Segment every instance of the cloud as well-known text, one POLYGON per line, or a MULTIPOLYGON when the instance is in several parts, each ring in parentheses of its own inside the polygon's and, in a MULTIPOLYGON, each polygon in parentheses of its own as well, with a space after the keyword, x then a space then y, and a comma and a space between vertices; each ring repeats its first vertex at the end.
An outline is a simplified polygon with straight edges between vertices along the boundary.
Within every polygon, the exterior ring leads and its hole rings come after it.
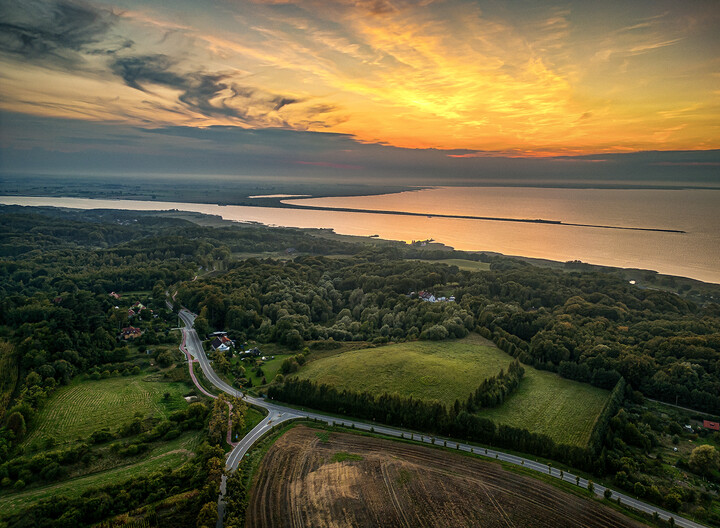
POLYGON ((130 47, 132 42, 126 39, 112 45, 106 41, 110 30, 119 18, 113 11, 81 2, 62 0, 43 2, 35 0, 0 0, 0 53, 8 54, 24 61, 32 61, 65 68, 76 67, 84 62, 83 54, 113 53, 119 49, 130 47))
MULTIPOLYGON (((127 86, 145 92, 152 92, 152 86, 159 86, 181 91, 178 100, 188 109, 206 116, 223 116, 242 120, 247 124, 265 124, 269 113, 275 113, 288 106, 300 102, 298 98, 270 93, 255 87, 243 86, 230 81, 232 75, 221 73, 211 73, 196 71, 182 72, 174 59, 165 54, 118 57, 111 64, 112 72, 122 78, 127 86)), ((280 125, 288 125, 282 118, 278 117, 273 120, 280 125)))

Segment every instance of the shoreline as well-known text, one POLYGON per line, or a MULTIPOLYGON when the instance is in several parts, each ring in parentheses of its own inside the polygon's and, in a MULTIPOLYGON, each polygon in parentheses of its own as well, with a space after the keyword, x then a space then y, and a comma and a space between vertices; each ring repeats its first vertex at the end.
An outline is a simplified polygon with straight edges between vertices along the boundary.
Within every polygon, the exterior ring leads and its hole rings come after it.
MULTIPOLYGON (((170 203, 170 207, 154 209, 150 207, 153 201, 145 201, 149 208, 140 208, 106 205, 95 206, 91 203, 80 206, 61 204, 15 204, 0 205, 0 207, 11 207, 52 208, 76 211, 97 209, 102 210, 133 211, 141 214, 170 215, 188 217, 211 219, 214 225, 244 223, 303 230, 311 232, 320 232, 325 231, 333 236, 350 237, 356 240, 375 241, 386 243, 399 243, 406 244, 406 240, 391 237, 380 238, 359 234, 346 234, 332 226, 322 227, 283 226, 277 223, 260 220, 224 219, 222 209, 216 212, 186 210, 176 207, 182 203, 170 203)), ((699 278, 686 275, 677 270, 657 271, 648 267, 643 267, 641 263, 629 266, 625 266, 609 263, 598 263, 593 259, 577 258, 586 266, 648 273, 681 278, 703 284, 715 285, 720 284, 720 280, 713 281, 710 277, 699 278)), ((491 255, 498 255, 521 259, 531 262, 546 262, 546 265, 564 266, 566 262, 573 262, 574 258, 554 260, 550 257, 536 256, 531 253, 524 255, 520 253, 478 248, 465 248, 458 250, 468 254, 485 253, 491 255)), ((182 202, 191 205, 211 205, 217 208, 217 204, 209 204, 202 202, 182 202)), ((307 207, 280 207, 277 209, 298 210, 307 210, 307 207)), ((80 199, 87 202, 96 202, 111 201, 106 199, 86 199, 80 199)), ((21 199, 30 197, 10 196, 0 196, 0 200, 17 198, 21 199)), ((253 204, 259 209, 272 207, 272 204, 253 204)), ((52 200, 59 197, 35 196, 36 199, 52 200)), ((425 217, 438 215, 428 215, 414 212, 411 216, 425 217)), ((329 208, 328 212, 342 212, 341 210, 329 208)), ((449 250, 454 248, 449 244, 443 246, 449 250)), ((67 197, 73 201, 79 198, 67 197)), ((551 223, 550 225, 570 225, 551 223)), ((163 203, 155 199, 158 204, 163 203)), ((398 214, 396 211, 389 214, 398 214)))

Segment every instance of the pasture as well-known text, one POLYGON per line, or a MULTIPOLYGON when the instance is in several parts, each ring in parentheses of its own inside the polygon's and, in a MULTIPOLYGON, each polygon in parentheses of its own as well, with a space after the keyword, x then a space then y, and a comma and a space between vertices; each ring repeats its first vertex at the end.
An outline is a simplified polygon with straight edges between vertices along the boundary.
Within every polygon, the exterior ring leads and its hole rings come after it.
MULTIPOLYGON (((463 339, 439 342, 417 341, 347 352, 311 361, 298 372, 297 378, 312 380, 352 391, 368 391, 376 394, 395 393, 409 397, 441 401, 449 405, 457 399, 462 402, 487 378, 508 367, 513 358, 480 336, 473 334, 463 339)), ((565 379, 555 374, 524 365, 525 375, 518 388, 504 403, 496 408, 482 410, 477 414, 491 419, 497 424, 504 424, 547 435, 560 444, 582 446, 586 445, 595 422, 610 392, 589 385, 565 379)))
POLYGON ((38 414, 30 431, 22 445, 26 446, 41 442, 47 438, 52 438, 56 446, 87 438, 95 431, 107 427, 114 430, 131 421, 138 415, 143 418, 148 416, 167 417, 172 411, 184 408, 187 404, 182 396, 189 391, 189 386, 182 382, 171 382, 159 381, 160 375, 141 374, 133 376, 123 376, 97 380, 77 380, 55 391, 38 414), (171 395, 168 399, 163 398, 166 391, 171 395))
POLYGON ((309 362, 296 374, 299 379, 308 379, 345 389, 361 392, 366 391, 377 393, 387 392, 428 400, 438 400, 451 405, 457 399, 463 400, 487 378, 508 367, 512 358, 478 335, 473 334, 464 339, 440 342, 420 341, 394 344, 380 347, 355 350, 313 360, 313 353, 309 357, 309 362))
POLYGON ((478 415, 492 419, 497 424, 503 424, 526 429, 533 432, 547 435, 557 443, 583 447, 587 445, 595 420, 603 407, 610 392, 582 383, 565 379, 554 373, 543 371, 524 365, 525 375, 516 391, 508 397, 504 403, 498 407, 479 411, 478 415))

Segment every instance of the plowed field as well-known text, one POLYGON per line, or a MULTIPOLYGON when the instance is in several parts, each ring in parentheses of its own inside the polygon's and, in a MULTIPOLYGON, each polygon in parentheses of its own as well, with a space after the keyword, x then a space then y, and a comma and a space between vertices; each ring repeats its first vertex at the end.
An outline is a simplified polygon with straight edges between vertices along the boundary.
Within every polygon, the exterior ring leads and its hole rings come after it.
POLYGON ((260 467, 252 491, 247 515, 249 527, 418 527, 451 528, 464 527, 503 528, 538 527, 637 528, 641 525, 602 505, 561 491, 540 481, 504 470, 500 465, 436 449, 351 434, 331 433, 327 437, 308 427, 298 426, 285 433, 267 453, 260 467))

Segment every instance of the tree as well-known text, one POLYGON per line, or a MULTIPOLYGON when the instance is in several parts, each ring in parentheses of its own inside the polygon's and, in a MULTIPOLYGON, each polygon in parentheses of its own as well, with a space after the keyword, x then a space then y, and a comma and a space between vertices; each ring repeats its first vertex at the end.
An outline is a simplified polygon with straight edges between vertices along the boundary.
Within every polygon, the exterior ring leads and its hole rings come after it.
POLYGON ((23 438, 26 432, 26 425, 25 420, 23 416, 20 412, 13 412, 8 418, 7 423, 7 427, 14 433, 16 441, 23 438))
POLYGON ((212 528, 216 525, 218 516, 217 507, 217 503, 211 502, 204 504, 198 515, 196 524, 197 528, 212 528))
POLYGON ((689 465, 694 471, 703 475, 708 475, 715 469, 720 468, 720 455, 714 446, 708 445, 701 445, 692 450, 689 460, 689 465))

